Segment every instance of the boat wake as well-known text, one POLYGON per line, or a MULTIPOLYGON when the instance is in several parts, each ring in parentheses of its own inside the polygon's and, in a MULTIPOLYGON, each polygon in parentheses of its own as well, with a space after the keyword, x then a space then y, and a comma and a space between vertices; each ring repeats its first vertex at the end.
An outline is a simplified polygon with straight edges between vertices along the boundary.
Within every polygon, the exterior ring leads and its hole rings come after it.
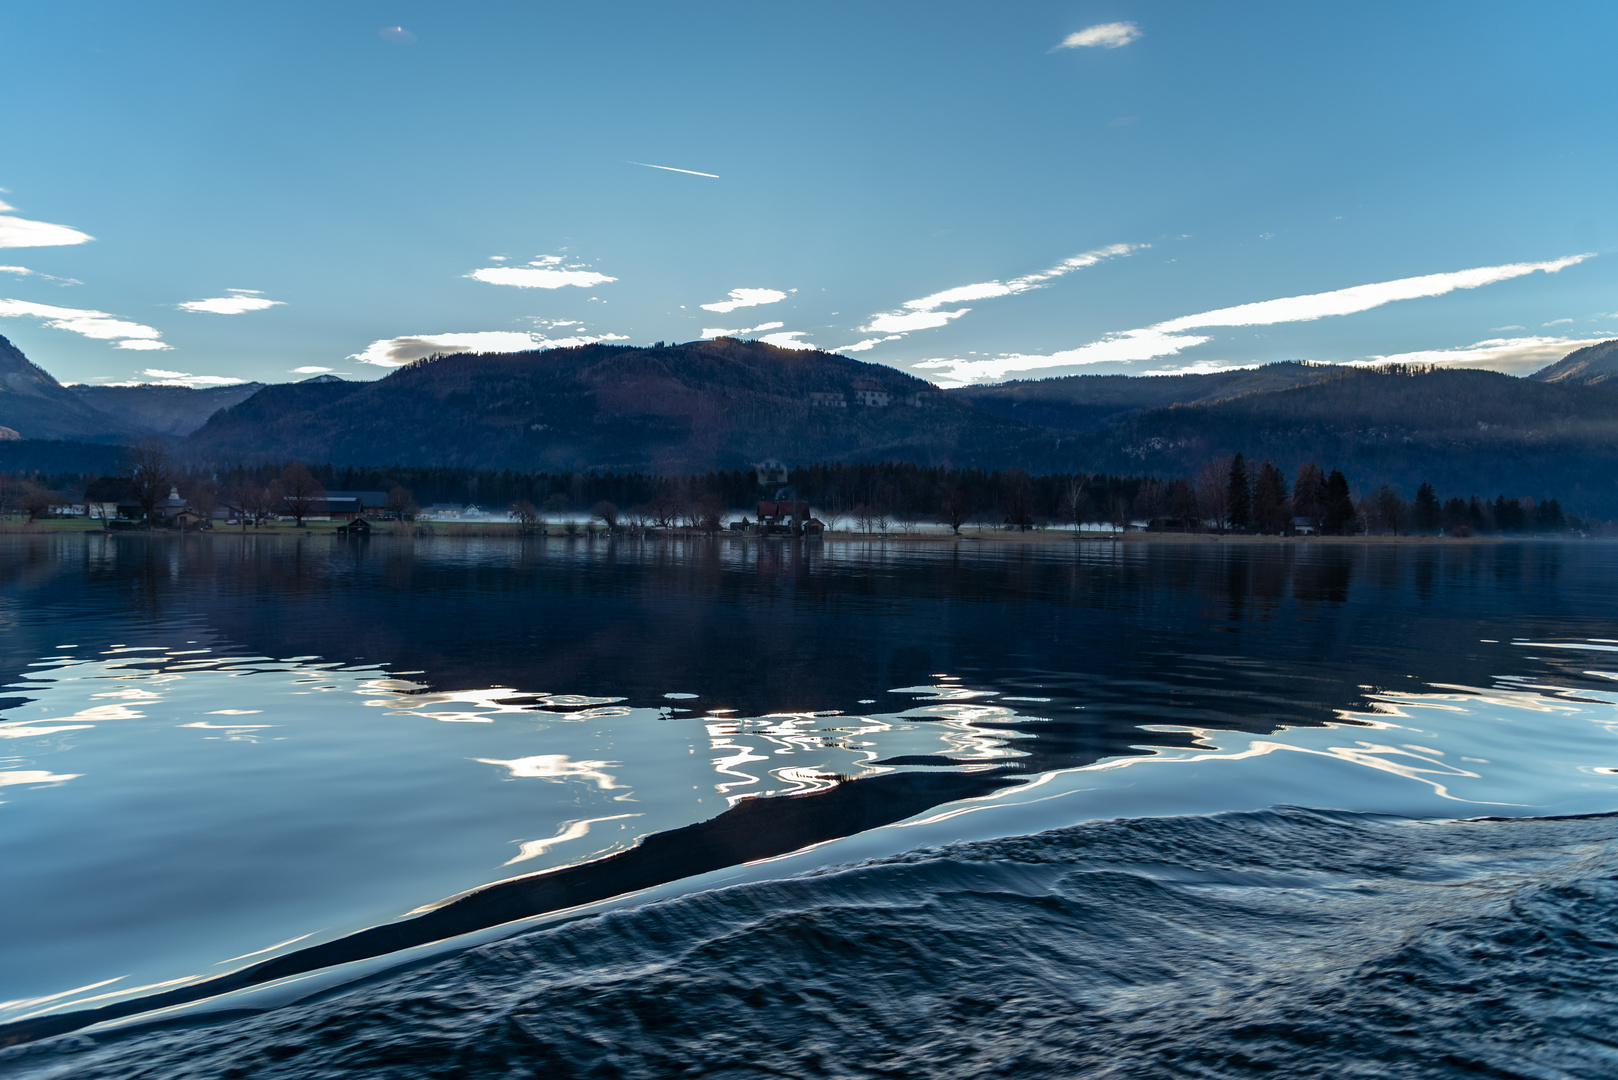
POLYGON ((713 890, 549 927, 471 949, 435 965, 274 1011, 176 1027, 66 1036, 0 1052, 0 1073, 25 1077, 312 1080, 335 1077, 990 1077, 1432 1077, 1437 1076, 1610 1077, 1618 1073, 1618 817, 1430 822, 1293 808, 1259 812, 1093 822, 1038 835, 953 845, 772 882, 713 890))

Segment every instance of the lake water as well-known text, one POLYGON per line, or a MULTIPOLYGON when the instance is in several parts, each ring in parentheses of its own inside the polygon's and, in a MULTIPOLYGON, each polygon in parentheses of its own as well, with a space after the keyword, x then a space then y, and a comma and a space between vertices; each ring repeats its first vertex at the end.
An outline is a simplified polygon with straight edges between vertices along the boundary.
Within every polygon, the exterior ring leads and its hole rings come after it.
MULTIPOLYGON (((536 963, 526 941, 550 941, 542 982, 576 983, 579 965, 634 982, 675 937, 718 956, 766 902, 771 911, 825 918, 827 889, 864 898, 863 934, 897 897, 934 896, 927 930, 889 926, 885 940, 986 918, 941 912, 964 890, 1083 905, 1111 940, 1255 950, 1323 917, 1297 897, 1321 888, 1384 927, 1411 920, 1430 900, 1398 890, 1444 882, 1496 900, 1503 875, 1543 886, 1580 858, 1606 858, 1613 830, 1602 820, 1416 840, 1403 819, 1544 818, 1618 810, 1618 548, 1602 545, 803 544, 771 541, 338 541, 323 537, 0 536, 0 1022, 16 1042, 155 1007, 193 1018, 222 1001, 242 1011, 324 994, 330 1000, 269 1013, 348 1008, 336 988, 410 959, 464 992, 466 973, 442 973, 497 953, 532 1007, 536 963), (1251 855, 1191 925, 1115 883, 1075 893, 1078 860, 1211 872, 1208 821, 1251 855), (1009 842, 1001 840, 1084 823, 995 883, 1009 842), (1219 907, 1266 874, 1266 902, 1219 907), (876 859, 861 870, 792 879, 817 869, 876 859), (1149 858, 1141 829, 1166 829, 1149 858)), ((703 1069, 805 1071, 782 1060, 682 1057, 636 1020, 634 1039, 572 995, 556 1030, 622 1034, 641 1062, 614 1075, 703 1069)), ((1006 950, 1070 932, 1001 911, 968 943, 957 932, 918 971, 986 947, 980 975, 1006 950)), ((13 1069, 61 1067, 53 1053, 88 1054, 73 1075, 137 1075, 101 1043, 61 1041, 9 1051, 13 1069)), ((753 944, 769 986, 806 987, 804 929, 753 944)), ((223 1053, 202 1027, 161 1041, 153 1062, 223 1053)), ((976 1071, 1085 1067, 1027 1044, 976 1071)), ((583 1074, 601 1066, 521 1028, 583 1074)), ((1092 986, 1084 1008, 1105 1012, 1119 1000, 1092 986)), ((1598 1041, 1569 1044, 1574 1076, 1598 1041)), ((300 1057, 287 1076, 327 1075, 300 1057)), ((903 1054, 872 1034, 865 1053, 903 1054)))

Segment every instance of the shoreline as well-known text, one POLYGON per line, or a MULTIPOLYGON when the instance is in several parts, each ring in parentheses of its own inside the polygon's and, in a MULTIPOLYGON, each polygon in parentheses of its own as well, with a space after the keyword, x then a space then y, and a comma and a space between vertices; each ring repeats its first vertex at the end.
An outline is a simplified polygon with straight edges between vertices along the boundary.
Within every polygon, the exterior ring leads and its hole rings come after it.
POLYGON ((0 535, 132 537, 174 539, 204 537, 212 541, 244 537, 288 539, 319 537, 361 542, 371 540, 497 539, 513 541, 595 543, 604 540, 679 540, 756 541, 770 543, 803 542, 829 544, 890 543, 906 545, 983 544, 1038 546, 1093 544, 1240 546, 1270 545, 1291 546, 1314 544, 1381 546, 1432 545, 1492 545, 1528 541, 1585 541, 1602 539, 1593 536, 1532 534, 1455 537, 1424 535, 1355 535, 1341 536, 1147 532, 1143 530, 1115 532, 1044 529, 1016 532, 989 527, 964 529, 960 535, 934 531, 877 533, 829 532, 817 538, 677 529, 653 531, 622 530, 612 535, 598 528, 574 533, 521 533, 515 524, 502 522, 434 522, 398 527, 391 523, 364 537, 340 537, 334 523, 320 522, 301 528, 278 524, 245 530, 233 527, 206 530, 118 529, 85 528, 81 522, 0 522, 0 535))

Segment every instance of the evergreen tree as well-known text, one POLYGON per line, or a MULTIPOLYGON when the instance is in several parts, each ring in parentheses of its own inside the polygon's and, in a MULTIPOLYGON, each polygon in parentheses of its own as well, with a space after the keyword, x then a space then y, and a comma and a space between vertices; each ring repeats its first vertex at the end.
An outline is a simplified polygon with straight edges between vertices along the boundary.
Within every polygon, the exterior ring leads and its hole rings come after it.
POLYGON ((1294 515, 1307 519, 1309 524, 1317 528, 1321 526, 1324 514, 1325 478, 1317 464, 1312 461, 1300 467, 1294 484, 1292 498, 1294 515))
POLYGON ((1514 499, 1508 499, 1502 494, 1496 498, 1494 506, 1495 527, 1502 532, 1522 532, 1527 524, 1527 517, 1521 503, 1514 499))
POLYGON ((1486 504, 1475 495, 1468 500, 1467 507, 1467 526, 1475 533, 1486 532, 1490 530, 1493 523, 1486 504))
POLYGON ((1322 511, 1323 531, 1335 535, 1349 535, 1356 531, 1357 517, 1350 489, 1345 477, 1339 470, 1333 469, 1325 480, 1322 511))
POLYGON ((1432 534, 1439 530, 1442 514, 1442 509, 1431 484, 1423 481, 1416 492, 1411 509, 1412 526, 1416 532, 1432 534))
POLYGON ((1466 500, 1456 497, 1452 497, 1444 502, 1440 517, 1441 529, 1453 535, 1457 530, 1469 528, 1468 506, 1466 500))
POLYGON ((1253 517, 1255 526, 1261 531, 1267 533, 1280 533, 1286 531, 1289 524, 1287 510, 1288 494, 1284 474, 1267 458, 1259 469, 1255 479, 1253 497, 1253 517))
POLYGON ((1249 529, 1253 525, 1252 508, 1252 494, 1245 460, 1242 454, 1238 452, 1230 459, 1227 501, 1227 515, 1231 528, 1241 530, 1249 529))

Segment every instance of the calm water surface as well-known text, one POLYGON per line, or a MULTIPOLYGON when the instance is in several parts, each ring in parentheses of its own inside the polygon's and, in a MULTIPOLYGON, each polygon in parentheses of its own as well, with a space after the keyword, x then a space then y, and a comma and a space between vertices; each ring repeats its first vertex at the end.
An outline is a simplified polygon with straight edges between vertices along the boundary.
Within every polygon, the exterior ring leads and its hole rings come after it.
POLYGON ((1538 816, 1618 810, 1618 549, 1600 544, 1203 546, 804 545, 760 542, 545 542, 0 536, 0 898, 0 1022, 93 1008, 178 989, 382 926, 349 953, 317 954, 303 968, 392 950, 802 851, 781 866, 795 870, 942 842, 1026 833, 1088 819, 1252 809, 1283 803, 1425 817, 1538 816))

